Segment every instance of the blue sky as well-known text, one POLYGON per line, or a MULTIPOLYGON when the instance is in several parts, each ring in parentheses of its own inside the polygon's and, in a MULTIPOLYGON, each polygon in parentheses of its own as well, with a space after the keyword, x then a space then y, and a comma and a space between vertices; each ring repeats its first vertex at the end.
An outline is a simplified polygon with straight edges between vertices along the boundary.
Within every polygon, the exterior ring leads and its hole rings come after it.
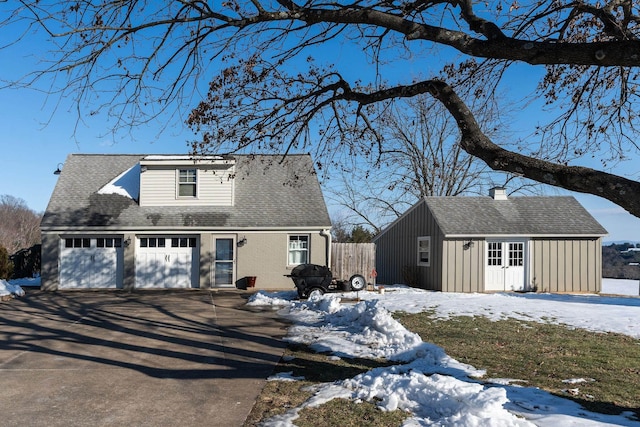
MULTIPOLYGON (((70 153, 155 153, 185 153, 188 141, 196 136, 179 121, 175 121, 160 134, 161 123, 154 123, 136 128, 131 134, 121 133, 115 136, 110 133, 111 124, 105 115, 98 114, 79 124, 73 103, 68 99, 47 98, 45 93, 30 89, 0 89, 0 134, 2 138, 2 166, 0 170, 0 194, 7 194, 24 199, 29 207, 37 211, 44 211, 57 179, 53 172, 70 153)), ((640 241, 640 220, 610 202, 594 196, 573 194, 611 234, 604 241, 618 241, 623 240, 640 241)), ((25 49, 25 45, 13 47, 3 51, 0 57, 0 81, 10 80, 26 74, 37 62, 38 56, 44 53, 43 47, 32 44, 33 49, 25 49)), ((623 173, 636 180, 640 175, 640 160, 636 154, 633 158, 618 167, 615 173, 623 173)), ((533 124, 533 117, 517 118, 516 126, 524 127, 533 124)), ((332 51, 332 57, 337 62, 349 56, 343 51, 332 51)), ((521 89, 521 83, 517 78, 511 82, 513 92, 521 89)), ((550 190, 550 194, 563 194, 567 193, 550 190)), ((330 212, 339 210, 330 206, 330 212)))

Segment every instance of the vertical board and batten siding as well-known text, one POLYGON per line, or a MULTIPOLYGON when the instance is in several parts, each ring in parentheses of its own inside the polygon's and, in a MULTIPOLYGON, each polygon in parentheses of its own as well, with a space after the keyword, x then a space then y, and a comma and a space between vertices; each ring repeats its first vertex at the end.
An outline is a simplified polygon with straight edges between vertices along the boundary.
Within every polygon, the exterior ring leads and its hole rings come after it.
POLYGON ((596 293, 601 291, 602 251, 600 238, 590 239, 531 239, 532 251, 532 257, 531 286, 535 286, 539 292, 552 292, 556 293, 575 292, 592 292, 596 293))
POLYGON ((330 268, 334 278, 341 280, 347 280, 355 274, 359 274, 363 276, 368 283, 373 283, 372 271, 376 268, 376 245, 373 243, 334 243, 331 243, 331 264, 330 268))
POLYGON ((445 239, 443 243, 442 274, 442 291, 447 292, 484 292, 484 260, 485 240, 472 239, 473 245, 465 250, 465 246, 471 239, 445 239))
POLYGON ((205 205, 212 206, 233 206, 233 194, 234 180, 231 176, 234 172, 234 168, 225 169, 184 166, 149 166, 147 170, 140 175, 140 206, 200 206, 205 205), (177 198, 177 169, 197 168, 197 198, 177 198))
POLYGON ((441 290, 442 260, 442 249, 443 239, 442 234, 435 220, 428 210, 425 202, 421 202, 399 219, 375 240, 376 248, 377 282, 383 284, 405 284, 405 279, 402 271, 405 266, 418 272, 418 287, 433 290, 441 290), (431 236, 431 254, 430 267, 417 267, 417 240, 418 236, 431 236))

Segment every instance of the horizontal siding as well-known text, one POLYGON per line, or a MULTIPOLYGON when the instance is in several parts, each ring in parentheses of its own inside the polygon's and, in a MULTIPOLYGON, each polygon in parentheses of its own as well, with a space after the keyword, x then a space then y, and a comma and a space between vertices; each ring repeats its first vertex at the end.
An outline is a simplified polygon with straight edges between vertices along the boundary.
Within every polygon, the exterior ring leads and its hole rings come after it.
POLYGON ((234 169, 207 169, 203 167, 198 167, 197 178, 197 198, 177 198, 177 170, 181 168, 188 168, 188 166, 182 167, 150 167, 140 175, 140 206, 201 206, 205 205, 222 206, 233 206, 234 181, 233 177, 234 169))
POLYGON ((532 261, 531 286, 536 287, 539 292, 577 293, 596 293, 601 291, 602 261, 601 239, 532 239, 532 261))

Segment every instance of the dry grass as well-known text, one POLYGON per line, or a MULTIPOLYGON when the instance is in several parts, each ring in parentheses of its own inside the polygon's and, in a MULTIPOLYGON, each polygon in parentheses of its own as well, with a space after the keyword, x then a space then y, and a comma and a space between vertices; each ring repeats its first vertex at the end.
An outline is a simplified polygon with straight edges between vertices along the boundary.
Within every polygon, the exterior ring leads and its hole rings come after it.
MULTIPOLYGON (((520 321, 511 319, 494 322, 482 317, 458 317, 445 321, 432 319, 432 313, 396 314, 396 318, 410 330, 420 334, 423 340, 442 346, 450 356, 481 369, 486 369, 488 377, 512 378, 526 381, 525 385, 542 388, 562 397, 573 399, 592 411, 617 414, 623 411, 631 411, 640 416, 640 341, 622 335, 597 333, 571 329, 563 326, 520 321), (594 381, 577 384, 566 384, 561 381, 572 378, 594 379, 594 381), (576 395, 568 394, 569 389, 579 389, 576 395)), ((255 426, 261 421, 299 406, 313 395, 310 386, 350 378, 376 367, 388 365, 384 360, 354 359, 332 359, 328 355, 315 353, 303 345, 289 347, 276 372, 292 372, 294 376, 305 377, 304 381, 286 382, 276 381, 267 383, 244 426, 255 426)), ((319 407, 300 411, 296 424, 301 427, 358 426, 400 426, 409 415, 401 411, 383 412, 372 403, 356 403, 336 398, 319 407)))
MULTIPOLYGON (((334 359, 325 354, 317 353, 302 345, 291 345, 286 352, 275 372, 292 372, 293 376, 306 378, 305 380, 292 382, 274 381, 267 382, 245 423, 245 427, 254 426, 270 417, 284 413, 290 409, 297 407, 312 396, 313 392, 309 390, 310 386, 347 379, 377 367, 390 365, 382 360, 360 359, 334 359)), ((369 426, 400 426, 408 414, 400 411, 384 412, 371 403, 355 403, 340 399, 336 399, 318 407, 300 411, 300 416, 295 422, 296 426, 305 427, 339 426, 344 427, 365 425, 369 426)))
POLYGON ((512 319, 493 322, 483 317, 458 317, 445 321, 433 319, 429 313, 397 314, 396 318, 408 329, 419 334, 423 340, 434 343, 444 348, 447 354, 456 359, 480 369, 487 369, 487 377, 511 378, 525 380, 527 385, 541 388, 559 396, 571 398, 593 411, 615 414, 629 410, 640 416, 640 341, 623 335, 591 332, 558 325, 519 321, 512 319), (596 380, 577 384, 567 384, 562 381, 574 378, 592 379, 596 380))

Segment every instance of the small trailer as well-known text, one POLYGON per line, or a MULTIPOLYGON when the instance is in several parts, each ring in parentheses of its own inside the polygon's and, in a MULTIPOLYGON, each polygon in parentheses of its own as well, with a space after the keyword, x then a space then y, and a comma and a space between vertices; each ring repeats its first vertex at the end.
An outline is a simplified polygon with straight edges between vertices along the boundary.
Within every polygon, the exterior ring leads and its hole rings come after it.
POLYGON ((290 277, 294 283, 300 298, 308 298, 312 295, 321 295, 325 293, 338 292, 359 291, 364 289, 366 285, 366 281, 364 277, 359 274, 352 275, 348 281, 334 279, 329 267, 313 264, 301 264, 292 269, 291 274, 285 275, 286 277, 290 277))

